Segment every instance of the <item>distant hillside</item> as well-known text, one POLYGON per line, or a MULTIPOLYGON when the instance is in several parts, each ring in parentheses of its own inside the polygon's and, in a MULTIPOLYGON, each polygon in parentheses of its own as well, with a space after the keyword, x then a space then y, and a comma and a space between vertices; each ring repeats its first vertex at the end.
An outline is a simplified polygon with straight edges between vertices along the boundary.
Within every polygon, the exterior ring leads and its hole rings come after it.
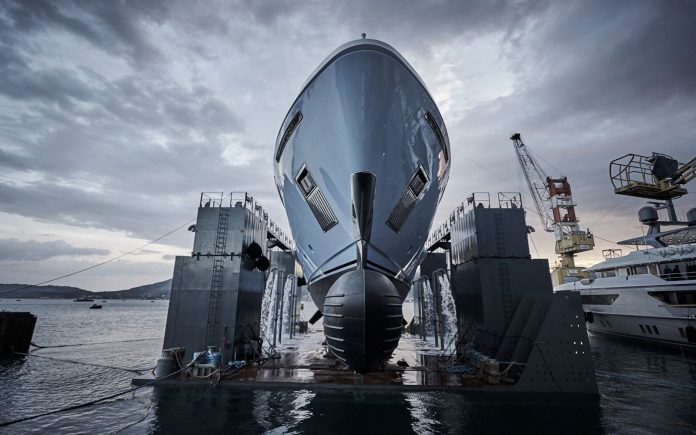
POLYGON ((62 286, 32 286, 21 290, 11 291, 11 290, 27 286, 26 284, 0 284, 0 298, 10 299, 13 298, 39 298, 43 297, 52 298, 63 298, 72 299, 85 296, 102 299, 151 299, 160 298, 169 299, 171 284, 171 279, 161 282, 135 287, 129 289, 109 292, 93 292, 76 287, 62 286))
POLYGON ((158 298, 169 299, 172 281, 170 278, 169 280, 141 286, 135 287, 125 290, 106 292, 95 292, 93 296, 101 298, 113 298, 136 299, 153 299, 158 298))
POLYGON ((41 286, 33 286, 16 291, 12 291, 29 285, 26 284, 0 284, 0 298, 37 298, 41 297, 58 298, 76 298, 82 296, 90 295, 93 293, 80 288, 67 286, 55 286, 51 285, 41 286))

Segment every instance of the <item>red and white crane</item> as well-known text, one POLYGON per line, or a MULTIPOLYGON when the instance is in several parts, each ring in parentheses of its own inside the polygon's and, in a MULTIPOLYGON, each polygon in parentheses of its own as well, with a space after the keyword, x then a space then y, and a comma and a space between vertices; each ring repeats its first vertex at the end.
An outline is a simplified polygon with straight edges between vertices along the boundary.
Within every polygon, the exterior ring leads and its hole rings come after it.
POLYGON ((575 211, 576 204, 572 198, 570 185, 566 177, 552 178, 546 175, 540 167, 523 142, 519 133, 514 133, 511 138, 517 156, 543 227, 545 231, 554 233, 555 239, 555 251, 560 257, 560 265, 552 271, 552 279, 554 286, 567 282, 578 280, 585 277, 582 269, 575 266, 574 258, 577 253, 588 251, 594 249, 594 238, 591 232, 581 229, 575 211))

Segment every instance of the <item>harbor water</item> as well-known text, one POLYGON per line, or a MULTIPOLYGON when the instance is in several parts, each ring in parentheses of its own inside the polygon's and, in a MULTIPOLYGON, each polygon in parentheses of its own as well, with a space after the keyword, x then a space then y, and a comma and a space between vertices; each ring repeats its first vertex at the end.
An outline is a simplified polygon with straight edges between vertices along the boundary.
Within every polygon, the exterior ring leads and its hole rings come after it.
MULTIPOLYGON (((483 396, 454 392, 389 392, 337 390, 279 389, 259 390, 204 385, 153 389, 148 387, 103 403, 27 421, 0 428, 0 433, 200 433, 211 431, 227 433, 393 433, 397 434, 418 433, 583 433, 655 433, 696 434, 696 357, 591 335, 590 339, 600 393, 599 400, 587 403, 530 397, 483 396)), ((33 340, 39 346, 62 346, 34 350, 30 356, 0 359, 0 423, 82 403, 128 389, 136 371, 152 369, 160 353, 167 312, 167 301, 107 301, 101 310, 90 310, 89 305, 66 300, 29 299, 20 301, 2 299, 0 310, 29 311, 39 316, 33 340)), ((311 326, 311 333, 298 339, 322 341, 321 324, 311 326)), ((311 302, 304 301, 306 319, 314 313, 311 302)), ((412 303, 403 305, 406 318, 410 320, 412 303)), ((283 340, 283 346, 292 346, 292 340, 283 340)))

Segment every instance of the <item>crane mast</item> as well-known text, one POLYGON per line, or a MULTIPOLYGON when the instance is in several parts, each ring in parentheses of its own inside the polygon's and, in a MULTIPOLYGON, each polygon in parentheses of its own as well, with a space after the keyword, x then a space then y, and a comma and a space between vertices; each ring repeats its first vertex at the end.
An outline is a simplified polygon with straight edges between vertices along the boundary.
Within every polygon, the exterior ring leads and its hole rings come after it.
POLYGON ((546 232, 554 232, 554 221, 551 212, 551 201, 549 191, 546 180, 548 178, 536 163, 523 142, 519 133, 515 133, 511 138, 514 144, 514 148, 531 194, 534 200, 534 204, 543 227, 546 232))
POLYGON ((589 230, 583 231, 580 227, 575 211, 576 204, 573 200, 570 185, 566 177, 552 178, 546 175, 537 163, 523 142, 519 133, 514 133, 511 138, 517 156, 543 227, 545 231, 554 233, 555 241, 555 251, 560 257, 560 266, 555 267, 552 273, 552 279, 554 286, 567 282, 575 281, 587 277, 583 270, 575 266, 574 257, 577 253, 588 251, 594 249, 594 238, 589 230))

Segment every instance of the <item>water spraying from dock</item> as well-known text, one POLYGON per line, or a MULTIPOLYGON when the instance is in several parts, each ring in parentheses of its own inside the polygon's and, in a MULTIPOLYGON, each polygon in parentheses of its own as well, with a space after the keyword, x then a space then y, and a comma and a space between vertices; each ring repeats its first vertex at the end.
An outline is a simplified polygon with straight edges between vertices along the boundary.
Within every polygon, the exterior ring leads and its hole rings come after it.
POLYGON ((274 327, 274 317, 277 295, 277 291, 278 269, 272 269, 267 278, 263 296, 260 329, 261 337, 268 340, 272 335, 274 327))
POLYGON ((435 273, 440 287, 441 313, 442 323, 441 321, 443 344, 444 342, 445 350, 454 345, 457 332, 457 318, 455 304, 451 289, 451 284, 446 272, 435 273))

